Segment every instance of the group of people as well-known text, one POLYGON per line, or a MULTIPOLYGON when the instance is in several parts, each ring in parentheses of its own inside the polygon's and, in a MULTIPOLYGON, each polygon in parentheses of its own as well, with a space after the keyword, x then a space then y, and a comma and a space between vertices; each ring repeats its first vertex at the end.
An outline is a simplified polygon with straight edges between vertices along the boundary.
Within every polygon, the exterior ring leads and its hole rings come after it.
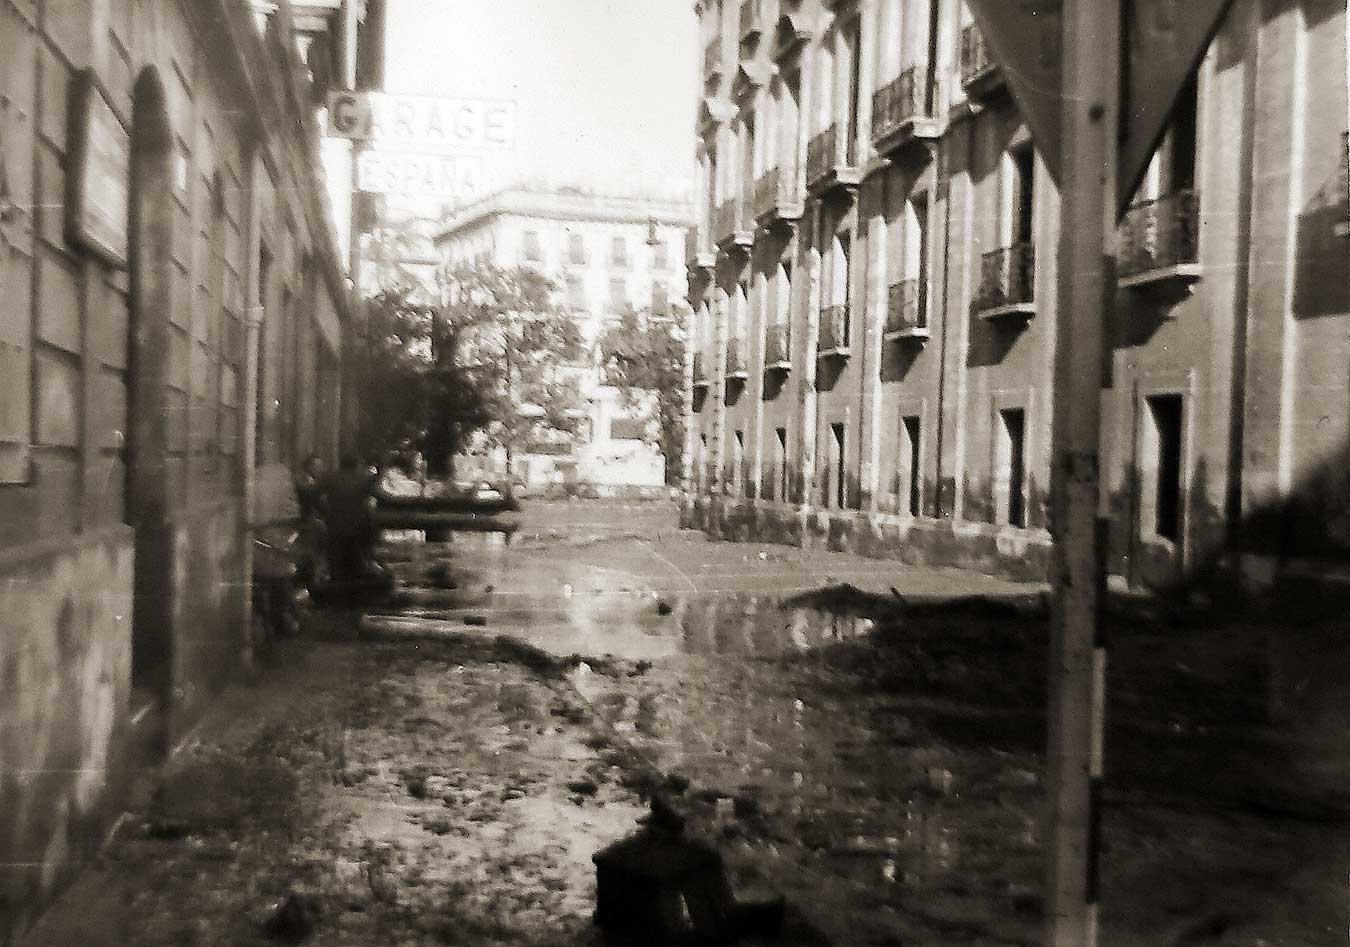
POLYGON ((374 523, 376 473, 355 454, 343 455, 338 470, 326 472, 322 461, 316 454, 307 458, 294 482, 303 544, 310 554, 299 557, 304 561, 298 564, 300 581, 312 591, 320 579, 319 567, 326 564, 329 582, 336 586, 349 588, 366 583, 381 572, 372 554, 378 533, 374 523))

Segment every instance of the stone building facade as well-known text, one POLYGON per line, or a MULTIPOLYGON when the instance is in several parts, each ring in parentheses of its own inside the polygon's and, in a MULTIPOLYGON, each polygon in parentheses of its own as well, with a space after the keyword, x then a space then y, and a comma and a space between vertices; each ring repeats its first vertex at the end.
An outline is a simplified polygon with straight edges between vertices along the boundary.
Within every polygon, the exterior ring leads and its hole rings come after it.
POLYGON ((339 75, 349 4, 223 0, 0 0, 0 617, 0 942, 11 943, 105 831, 134 767, 160 760, 191 726, 219 686, 251 661, 255 645, 250 618, 251 525, 268 520, 294 466, 311 451, 333 461, 338 444, 340 338, 348 302, 318 165, 315 77, 339 75))
MULTIPOLYGON (((700 196, 686 251, 694 344, 685 521, 717 535, 822 544, 911 561, 957 564, 1038 579, 1048 568, 1048 499, 1059 211, 1057 192, 979 32, 959 0, 707 0, 700 4, 704 88, 698 123, 700 196)), ((1350 243, 1347 239, 1346 5, 1332 0, 1236 0, 1179 104, 1119 231, 1118 286, 1110 316, 1107 383, 1101 393, 1104 508, 1111 524, 1109 569, 1135 584, 1164 586, 1224 564, 1267 579, 1280 564, 1350 559, 1350 243)))
POLYGON ((590 411, 580 443, 563 453, 522 453, 514 462, 528 488, 544 488, 562 478, 584 491, 609 496, 664 486, 664 457, 645 438, 654 422, 652 412, 627 406, 617 389, 604 385, 597 342, 607 325, 629 309, 648 310, 658 318, 676 318, 687 292, 681 258, 684 233, 691 219, 691 208, 680 200, 596 195, 577 190, 518 188, 505 190, 458 211, 444 222, 434 241, 446 263, 483 258, 501 266, 521 265, 537 268, 557 281, 562 293, 561 303, 575 314, 585 345, 584 361, 574 368, 590 411))

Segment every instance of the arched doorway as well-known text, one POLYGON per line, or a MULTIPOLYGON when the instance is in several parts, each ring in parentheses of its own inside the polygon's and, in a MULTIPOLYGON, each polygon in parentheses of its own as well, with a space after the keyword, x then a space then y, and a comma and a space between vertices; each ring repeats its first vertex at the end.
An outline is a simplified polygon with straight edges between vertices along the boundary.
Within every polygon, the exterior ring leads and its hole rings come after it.
POLYGON ((135 567, 132 643, 132 684, 138 693, 162 703, 168 695, 172 679, 173 648, 172 537, 169 527, 165 381, 168 356, 168 325, 171 302, 172 186, 173 137, 162 84, 154 67, 147 67, 140 75, 133 91, 129 215, 129 279, 130 290, 126 520, 135 530, 135 567))

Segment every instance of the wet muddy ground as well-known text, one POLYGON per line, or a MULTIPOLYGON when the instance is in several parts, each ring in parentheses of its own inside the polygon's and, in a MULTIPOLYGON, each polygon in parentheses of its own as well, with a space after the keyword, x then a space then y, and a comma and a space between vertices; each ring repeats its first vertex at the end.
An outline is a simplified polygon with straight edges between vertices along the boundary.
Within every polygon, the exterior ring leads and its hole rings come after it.
MULTIPOLYGON (((309 611, 303 637, 278 646, 258 684, 231 690, 159 781, 151 782, 106 853, 29 941, 33 945, 250 945, 302 936, 321 944, 594 944, 594 851, 631 831, 653 791, 688 813, 691 833, 717 842, 738 888, 768 886, 787 895, 790 919, 781 944, 1034 945, 1040 939, 1046 629, 1037 590, 963 573, 769 546, 713 543, 677 529, 665 504, 537 504, 512 544, 481 535, 432 546, 405 537, 384 550, 401 583, 392 601, 357 613, 309 611)), ((1345 822, 1350 719, 1341 678, 1344 627, 1335 613, 1279 625, 1131 604, 1114 615, 1105 830, 1103 944, 1329 945, 1350 943, 1350 823, 1345 822)))

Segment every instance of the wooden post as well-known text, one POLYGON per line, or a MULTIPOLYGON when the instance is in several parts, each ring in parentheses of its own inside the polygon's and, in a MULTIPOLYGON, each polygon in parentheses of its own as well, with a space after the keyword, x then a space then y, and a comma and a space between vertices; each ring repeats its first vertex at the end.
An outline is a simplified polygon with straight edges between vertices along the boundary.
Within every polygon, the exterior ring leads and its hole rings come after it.
POLYGON ((1107 235, 1114 232, 1120 60, 1120 0, 1064 0, 1063 17, 1061 196, 1053 418, 1052 523, 1054 558, 1048 774, 1051 809, 1047 842, 1046 943, 1055 947, 1094 947, 1097 941, 1098 912, 1099 789, 1102 771, 1105 653, 1099 634, 1104 563, 1098 537, 1100 396, 1103 377, 1106 314, 1114 280, 1107 235))

